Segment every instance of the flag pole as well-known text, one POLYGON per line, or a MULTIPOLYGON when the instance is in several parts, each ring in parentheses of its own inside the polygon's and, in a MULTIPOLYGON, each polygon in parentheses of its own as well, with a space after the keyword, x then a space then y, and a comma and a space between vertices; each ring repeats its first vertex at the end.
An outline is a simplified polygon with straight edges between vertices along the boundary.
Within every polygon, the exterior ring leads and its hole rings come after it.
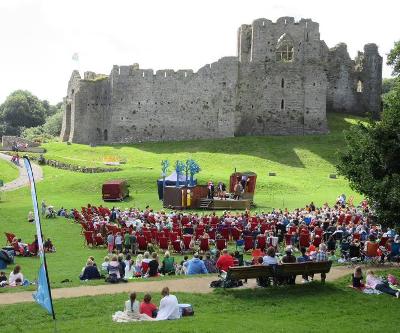
MULTIPOLYGON (((52 317, 55 322, 56 318, 52 300, 52 297, 49 278, 47 268, 47 263, 43 243, 43 237, 40 220, 38 203, 37 198, 34 177, 31 164, 28 156, 23 156, 24 163, 27 170, 31 190, 31 194, 34 211, 36 226, 38 242, 38 251, 40 256, 41 266, 43 263, 45 275, 47 288, 47 292, 49 297, 50 307, 50 311, 43 302, 42 305, 38 300, 38 299, 34 297, 37 302, 44 307, 50 312, 51 310, 52 317)), ((38 292, 41 286, 38 282, 38 292)), ((39 273, 39 277, 40 279, 41 270, 39 273)))

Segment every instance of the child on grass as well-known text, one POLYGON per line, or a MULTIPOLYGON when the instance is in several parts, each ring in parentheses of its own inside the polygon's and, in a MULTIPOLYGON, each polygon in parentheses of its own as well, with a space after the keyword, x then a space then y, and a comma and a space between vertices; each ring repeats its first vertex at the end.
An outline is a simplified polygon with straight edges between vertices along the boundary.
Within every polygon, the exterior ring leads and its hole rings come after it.
POLYGON ((353 288, 362 289, 365 287, 364 283, 362 283, 363 278, 361 266, 357 266, 355 269, 353 274, 352 275, 352 284, 353 288))

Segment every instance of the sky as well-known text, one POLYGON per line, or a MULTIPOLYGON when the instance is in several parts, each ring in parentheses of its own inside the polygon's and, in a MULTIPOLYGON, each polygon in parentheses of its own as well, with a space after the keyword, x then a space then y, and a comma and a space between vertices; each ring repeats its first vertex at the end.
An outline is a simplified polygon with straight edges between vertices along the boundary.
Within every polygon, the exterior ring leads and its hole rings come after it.
MULTIPOLYGON (((224 56, 236 56, 237 29, 242 24, 249 24, 257 18, 266 18, 274 21, 281 16, 292 16, 296 19, 309 18, 319 23, 321 37, 330 48, 341 42, 347 43, 351 58, 368 42, 377 43, 385 64, 387 55, 396 40, 400 40, 400 26, 398 19, 400 1, 340 0, 331 1, 297 0, 158 0, 19 0, 0 0, 0 104, 13 91, 19 89, 29 90, 41 99, 46 99, 54 104, 61 101, 66 94, 67 84, 73 69, 79 69, 82 75, 86 71, 109 74, 113 65, 129 65, 139 62, 140 68, 165 69, 191 69, 195 70, 224 56), (79 53, 79 62, 71 60, 74 53, 79 53)), ((390 77, 391 69, 384 64, 383 77, 390 77)))

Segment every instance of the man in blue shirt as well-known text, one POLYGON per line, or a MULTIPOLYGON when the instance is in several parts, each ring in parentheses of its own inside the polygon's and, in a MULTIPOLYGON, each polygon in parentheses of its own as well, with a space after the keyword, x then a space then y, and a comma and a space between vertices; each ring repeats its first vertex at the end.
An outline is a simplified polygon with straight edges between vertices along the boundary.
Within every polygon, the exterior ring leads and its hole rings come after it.
POLYGON ((188 270, 187 274, 189 275, 198 274, 207 274, 208 272, 203 261, 199 259, 199 257, 198 253, 194 253, 194 258, 189 261, 188 266, 188 270))

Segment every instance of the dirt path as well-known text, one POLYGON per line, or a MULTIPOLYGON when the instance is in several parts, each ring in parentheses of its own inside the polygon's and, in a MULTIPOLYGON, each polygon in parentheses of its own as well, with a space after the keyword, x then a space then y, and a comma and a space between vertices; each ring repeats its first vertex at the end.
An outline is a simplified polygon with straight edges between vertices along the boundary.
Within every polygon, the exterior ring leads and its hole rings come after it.
MULTIPOLYGON (((23 165, 23 161, 21 157, 20 161, 20 165, 18 168, 19 173, 19 177, 16 179, 12 181, 5 184, 4 185, 1 189, 3 191, 9 191, 17 189, 28 185, 29 183, 27 173, 24 166, 23 165)), ((35 181, 36 182, 43 180, 43 173, 42 169, 39 165, 32 163, 31 163, 35 181)), ((7 161, 11 163, 11 157, 8 155, 1 153, 0 154, 0 158, 7 161)))
MULTIPOLYGON (((167 280, 154 280, 116 284, 111 285, 83 286, 67 288, 57 288, 52 290, 53 299, 67 298, 87 296, 91 296, 129 292, 133 290, 137 292, 160 292, 163 287, 168 286, 174 292, 184 292, 209 293, 214 290, 209 287, 210 282, 218 279, 216 275, 208 275, 208 276, 183 279, 167 280)), ((33 302, 32 291, 27 292, 11 293, 4 293, 0 294, 0 304, 12 304, 24 302, 33 302)), ((353 269, 342 267, 333 267, 327 277, 327 281, 332 281, 351 273, 353 269)), ((253 279, 240 288, 252 288, 256 287, 256 281, 253 279)))

